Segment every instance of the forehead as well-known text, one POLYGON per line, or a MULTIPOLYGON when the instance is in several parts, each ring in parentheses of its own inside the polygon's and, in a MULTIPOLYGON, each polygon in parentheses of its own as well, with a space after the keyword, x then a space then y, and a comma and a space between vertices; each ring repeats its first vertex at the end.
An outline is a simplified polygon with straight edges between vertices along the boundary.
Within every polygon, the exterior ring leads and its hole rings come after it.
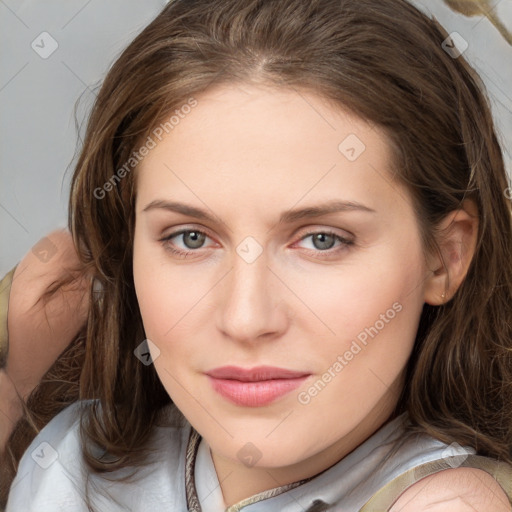
POLYGON ((294 203, 307 195, 310 200, 330 198, 335 191, 341 196, 356 196, 360 199, 385 195, 390 192, 389 170, 391 153, 387 138, 382 131, 312 92, 300 90, 229 84, 219 86, 195 97, 196 105, 190 109, 185 109, 175 117, 172 129, 169 124, 159 140, 153 135, 156 143, 137 168, 138 181, 137 188, 138 212, 143 206, 142 201, 179 195, 192 200, 218 200, 225 206, 243 206, 244 201, 260 200, 262 206, 274 203, 294 203))

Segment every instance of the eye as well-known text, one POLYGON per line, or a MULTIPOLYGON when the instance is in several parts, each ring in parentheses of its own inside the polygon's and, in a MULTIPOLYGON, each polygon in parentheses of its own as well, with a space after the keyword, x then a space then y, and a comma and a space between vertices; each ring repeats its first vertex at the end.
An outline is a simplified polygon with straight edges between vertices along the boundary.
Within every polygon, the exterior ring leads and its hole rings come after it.
POLYGON ((209 238, 205 232, 197 229, 184 229, 172 233, 160 240, 166 250, 168 250, 172 253, 184 258, 188 257, 202 247, 206 239, 209 238), (185 248, 176 248, 176 243, 170 241, 175 238, 176 238, 184 244, 185 248))
MULTIPOLYGON (((182 258, 187 258, 193 256, 194 252, 198 252, 197 249, 203 248, 206 239, 210 238, 204 231, 197 229, 183 229, 172 233, 160 240, 165 249, 182 258), (184 247, 176 247, 176 242, 171 241, 175 239, 180 240, 184 247)), ((301 242, 310 238, 312 243, 312 248, 306 248, 309 250, 317 253, 321 252, 329 255, 336 254, 341 251, 354 244, 355 242, 329 230, 318 231, 306 233, 298 242, 301 242)))
POLYGON ((316 252, 325 252, 329 254, 336 253, 341 250, 345 250, 349 246, 353 245, 355 241, 345 238, 338 234, 328 230, 321 230, 323 231, 318 231, 306 233, 298 242, 301 242, 310 238, 312 247, 310 250, 316 252), (339 244, 335 246, 337 240, 339 244))

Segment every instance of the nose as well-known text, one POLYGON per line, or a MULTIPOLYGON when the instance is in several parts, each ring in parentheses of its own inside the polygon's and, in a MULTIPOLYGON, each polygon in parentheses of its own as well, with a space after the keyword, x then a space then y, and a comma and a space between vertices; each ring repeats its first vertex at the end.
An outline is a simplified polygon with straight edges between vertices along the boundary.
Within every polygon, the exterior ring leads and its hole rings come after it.
POLYGON ((275 339, 282 335, 287 329, 290 317, 286 300, 286 288, 269 265, 266 251, 264 251, 252 262, 247 261, 236 252, 233 256, 233 265, 230 272, 225 277, 219 289, 217 316, 217 328, 226 336, 237 342, 244 343, 261 343, 262 339, 270 340, 275 339))

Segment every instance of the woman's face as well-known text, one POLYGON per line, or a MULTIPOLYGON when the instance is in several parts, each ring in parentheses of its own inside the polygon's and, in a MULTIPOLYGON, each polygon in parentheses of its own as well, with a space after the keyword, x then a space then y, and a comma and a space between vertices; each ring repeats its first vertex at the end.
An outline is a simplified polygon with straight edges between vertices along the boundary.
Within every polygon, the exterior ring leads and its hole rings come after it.
POLYGON ((301 463, 321 471, 348 453, 388 420, 403 384, 403 371, 412 348, 424 300, 427 270, 411 200, 406 190, 391 179, 390 152, 384 133, 309 92, 223 84, 197 97, 194 108, 184 108, 170 131, 150 150, 138 168, 134 254, 134 281, 143 321, 157 373, 173 401, 209 444, 215 460, 226 464, 273 468, 292 467, 301 475, 301 463))

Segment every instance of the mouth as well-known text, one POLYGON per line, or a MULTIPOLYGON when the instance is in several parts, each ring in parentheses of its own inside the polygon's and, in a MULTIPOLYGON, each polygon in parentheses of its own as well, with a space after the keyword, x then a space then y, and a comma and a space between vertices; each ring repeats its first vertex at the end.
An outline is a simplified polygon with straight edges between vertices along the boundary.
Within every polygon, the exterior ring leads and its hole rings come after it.
POLYGON ((271 403, 289 393, 301 385, 311 374, 306 372, 299 372, 282 368, 267 366, 261 366, 250 369, 232 366, 225 366, 206 372, 211 385, 216 392, 228 400, 237 405, 249 407, 260 407, 271 403))

